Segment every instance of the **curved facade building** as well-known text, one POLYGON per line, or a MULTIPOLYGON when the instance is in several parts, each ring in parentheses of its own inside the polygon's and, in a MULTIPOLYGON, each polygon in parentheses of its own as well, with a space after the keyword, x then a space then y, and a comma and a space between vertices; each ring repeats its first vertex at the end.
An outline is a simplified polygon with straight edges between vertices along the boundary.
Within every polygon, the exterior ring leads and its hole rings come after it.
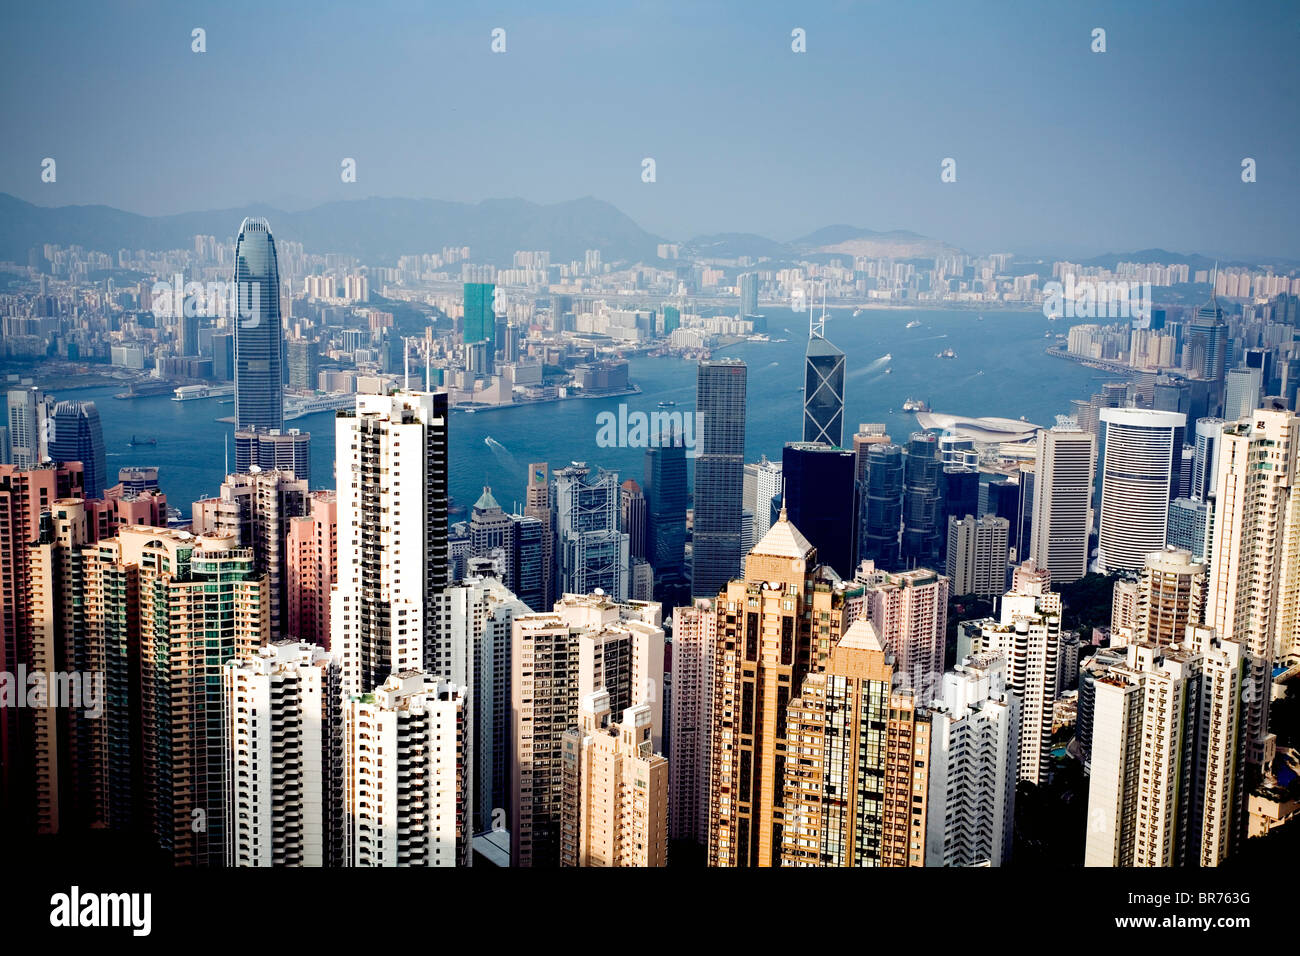
POLYGON ((94 402, 62 401, 55 405, 48 428, 48 456, 56 462, 81 462, 83 467, 84 494, 87 499, 101 499, 108 483, 105 456, 105 446, 99 414, 94 402))
POLYGON ((1170 503, 1178 496, 1186 416, 1182 413, 1131 408, 1101 409, 1100 419, 1105 428, 1099 530, 1099 569, 1104 573, 1118 569, 1136 571, 1143 570, 1147 554, 1165 548, 1170 503))
POLYGON ((278 265, 274 242, 267 220, 248 218, 242 222, 235 249, 235 275, 237 306, 234 348, 235 370, 235 429, 254 427, 279 430, 283 425, 283 334, 280 310, 278 265))

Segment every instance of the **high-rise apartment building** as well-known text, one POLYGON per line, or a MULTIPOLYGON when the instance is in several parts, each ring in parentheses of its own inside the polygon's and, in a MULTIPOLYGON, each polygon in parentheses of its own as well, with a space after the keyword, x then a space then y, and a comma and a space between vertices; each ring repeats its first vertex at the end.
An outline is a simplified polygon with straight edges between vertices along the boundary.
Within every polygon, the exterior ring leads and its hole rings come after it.
POLYGON ((256 467, 266 470, 291 471, 295 477, 310 482, 311 474, 311 434, 295 429, 247 427, 235 430, 235 463, 237 472, 246 473, 256 467))
POLYGON ((1092 516, 1091 506, 1096 464, 1096 438, 1089 432, 1076 428, 1058 427, 1038 432, 1036 464, 1033 476, 1032 519, 1028 557, 1038 568, 1047 569, 1055 586, 1072 583, 1087 574, 1092 516))
POLYGON ((582 697, 576 726, 563 734, 561 766, 562 793, 560 865, 570 867, 659 867, 667 865, 669 794, 669 760, 652 750, 652 704, 644 703, 624 709, 619 723, 611 723, 611 697, 606 689, 582 697))
POLYGON ((783 513, 746 559, 745 579, 731 581, 718 596, 715 608, 718 620, 713 665, 713 702, 709 798, 709 865, 727 867, 780 866, 785 819, 785 756, 794 745, 782 716, 808 673, 821 667, 847 627, 845 591, 830 572, 816 564, 816 550, 783 513))
POLYGON ((616 707, 620 713, 641 704, 651 704, 651 749, 662 754, 662 714, 659 703, 663 691, 664 643, 660 604, 638 602, 620 604, 599 593, 588 595, 565 594, 551 612, 522 615, 514 619, 512 635, 510 805, 511 865, 549 867, 560 864, 564 805, 562 783, 564 734, 577 724, 581 698, 603 689, 609 694, 611 714, 616 707))
POLYGON ((465 711, 465 689, 419 671, 392 672, 371 692, 350 695, 345 702, 345 840, 347 865, 357 867, 452 867, 469 865, 471 842, 469 828, 469 732, 465 711))
POLYGON ((831 650, 823 668, 806 675, 789 705, 786 726, 788 753, 799 758, 783 760, 783 812, 780 833, 781 865, 811 867, 900 867, 924 865, 930 747, 930 724, 910 690, 893 690, 893 669, 871 623, 861 619, 853 623, 831 650))
POLYGON ((977 654, 944 675, 942 694, 930 708, 930 740, 928 793, 926 811, 925 865, 930 866, 1002 866, 1011 855, 1019 736, 1019 698, 1007 688, 1005 659, 1001 654, 977 654))
POLYGON ((337 578, 338 509, 336 491, 318 491, 309 493, 305 501, 305 513, 290 520, 288 524, 285 565, 287 610, 286 619, 286 635, 293 639, 318 645, 328 650, 331 642, 330 615, 331 590, 337 578))
POLYGON ((707 843, 714 670, 713 666, 718 618, 711 600, 699 599, 691 604, 674 607, 672 637, 672 694, 669 739, 671 837, 675 840, 689 840, 702 845, 707 843))
POLYGON ((1187 626, 1202 623, 1203 618, 1207 567, 1186 551, 1168 547, 1147 555, 1138 585, 1138 597, 1132 642, 1167 646, 1185 640, 1187 626))
POLYGON ((365 693, 382 684, 390 673, 422 669, 442 674, 442 662, 426 658, 425 637, 433 631, 432 609, 436 595, 448 585, 447 511, 448 507, 448 410, 446 393, 400 392, 390 395, 358 395, 355 411, 336 417, 338 496, 338 582, 331 598, 332 651, 341 655, 345 693, 365 693))
POLYGON ((225 865, 235 867, 305 867, 342 866, 344 855, 344 775, 341 677, 338 662, 319 645, 286 640, 258 648, 255 654, 229 659, 222 669, 227 837, 225 865))
MULTIPOLYGON (((237 431, 251 427, 278 429, 283 428, 283 332, 280 304, 279 270, 275 244, 269 225, 265 219, 246 218, 241 225, 235 247, 234 279, 236 291, 234 354, 235 362, 235 426, 237 431)), ((246 465, 236 470, 246 470, 246 465)))
POLYGON ((893 657, 896 685, 913 689, 919 701, 932 700, 938 693, 943 676, 948 604, 951 593, 951 581, 945 576, 924 568, 895 573, 880 571, 865 563, 855 581, 865 587, 864 610, 887 653, 893 657))
POLYGON ((697 414, 702 416, 702 434, 697 437, 700 453, 695 461, 691 594, 696 597, 715 597, 741 570, 741 523, 743 508, 743 484, 747 367, 738 359, 702 361, 697 370, 697 414))
POLYGON ((1267 729, 1272 663, 1280 655, 1290 660, 1295 654, 1300 595, 1300 496, 1295 491, 1296 471, 1300 453, 1300 419, 1286 408, 1270 407, 1258 409, 1251 417, 1224 426, 1220 443, 1215 502, 1210 535, 1205 620, 1225 640, 1239 644, 1248 662, 1243 709, 1249 761, 1257 766, 1270 765, 1276 741, 1267 729))
MULTIPOLYGON (((40 389, 32 387, 8 390, 7 397, 9 454, 6 461, 19 471, 31 470, 51 457, 48 450, 48 424, 52 403, 40 389)), ((66 459, 72 462, 79 459, 66 459)))
POLYGON ((1181 413, 1132 408, 1102 409, 1100 417, 1104 431, 1098 546, 1100 571, 1141 570, 1146 554, 1165 547, 1170 503, 1179 496, 1183 441, 1187 416, 1181 413))

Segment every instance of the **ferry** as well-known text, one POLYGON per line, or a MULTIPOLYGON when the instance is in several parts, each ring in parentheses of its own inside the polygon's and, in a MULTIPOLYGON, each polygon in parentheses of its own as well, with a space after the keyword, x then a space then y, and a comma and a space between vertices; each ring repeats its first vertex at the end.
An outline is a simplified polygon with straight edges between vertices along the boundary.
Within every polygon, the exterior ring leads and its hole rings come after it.
POLYGON ((925 401, 909 397, 904 403, 902 407, 905 412, 929 412, 930 408, 925 401))
POLYGON ((919 327, 922 323, 918 320, 912 320, 906 324, 905 328, 909 329, 919 327))
POLYGON ((956 352, 951 348, 947 348, 940 352, 936 353, 936 357, 947 359, 955 359, 957 356, 956 352))
POLYGON ((198 384, 182 386, 175 388, 172 400, 178 402, 191 401, 230 396, 234 394, 234 385, 220 386, 198 384))
POLYGON ((355 405, 356 395, 349 393, 332 393, 306 398, 295 396, 286 396, 284 404, 284 419, 287 421, 322 412, 351 408, 355 405))
POLYGON ((142 446, 157 446, 157 438, 140 438, 133 434, 127 445, 131 447, 142 446))
POLYGON ((669 400, 665 401, 660 401, 657 406, 661 408, 673 407, 676 405, 675 401, 669 400))

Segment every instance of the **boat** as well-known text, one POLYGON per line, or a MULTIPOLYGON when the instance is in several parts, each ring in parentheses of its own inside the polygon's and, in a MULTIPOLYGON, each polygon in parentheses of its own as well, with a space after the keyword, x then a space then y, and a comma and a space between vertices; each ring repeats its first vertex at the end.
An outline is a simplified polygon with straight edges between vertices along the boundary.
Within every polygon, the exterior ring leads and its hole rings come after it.
POLYGON ((853 317, 857 317, 861 315, 863 311, 860 307, 859 309, 855 310, 853 314, 853 317))
POLYGON ((674 407, 676 403, 670 399, 665 401, 661 401, 658 403, 658 407, 663 408, 670 407, 674 407))
POLYGON ((919 327, 922 323, 918 320, 912 320, 906 324, 905 328, 909 329, 919 327))
POLYGON ((202 384, 181 386, 174 389, 173 401, 180 402, 200 400, 234 395, 234 386, 215 386, 202 384))
POLYGON ((157 446, 157 438, 140 438, 133 434, 128 444, 129 447, 144 446, 157 446))
POLYGON ((891 368, 886 368, 884 374, 892 374, 893 369, 891 368))
POLYGON ((947 359, 955 359, 957 356, 956 352, 951 348, 947 348, 937 353, 935 357, 947 359))
POLYGON ((902 407, 904 412, 929 412, 930 408, 924 400, 915 399, 909 397, 904 403, 902 407))

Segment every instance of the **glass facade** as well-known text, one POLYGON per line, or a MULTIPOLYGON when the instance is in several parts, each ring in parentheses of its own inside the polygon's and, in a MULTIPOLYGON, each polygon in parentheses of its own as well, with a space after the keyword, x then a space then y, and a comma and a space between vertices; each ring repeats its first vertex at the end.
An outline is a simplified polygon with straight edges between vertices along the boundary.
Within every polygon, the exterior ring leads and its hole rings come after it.
POLYGON ((234 350, 235 366, 235 421, 237 429, 253 427, 280 429, 283 425, 283 333, 280 309, 278 264, 273 237, 266 219, 249 219, 243 221, 235 247, 235 273, 237 313, 234 350))

